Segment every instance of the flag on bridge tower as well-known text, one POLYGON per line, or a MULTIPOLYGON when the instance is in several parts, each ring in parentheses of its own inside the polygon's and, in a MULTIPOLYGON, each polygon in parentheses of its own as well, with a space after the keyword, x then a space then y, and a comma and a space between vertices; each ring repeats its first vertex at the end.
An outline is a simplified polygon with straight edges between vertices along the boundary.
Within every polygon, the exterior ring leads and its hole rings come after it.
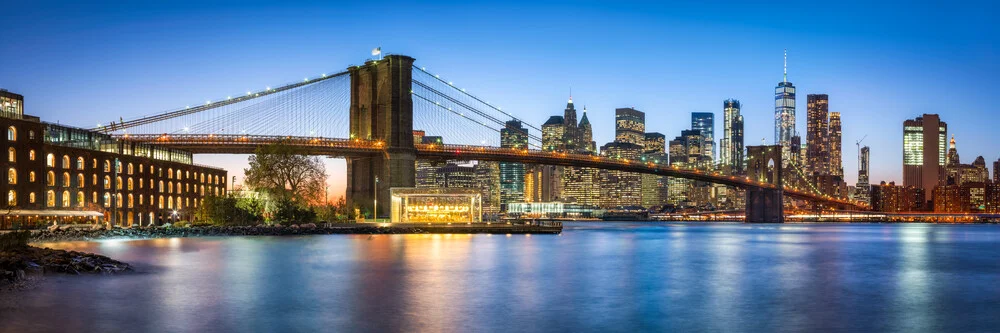
POLYGON ((381 46, 374 48, 371 53, 372 56, 379 56, 380 61, 381 59, 381 46))

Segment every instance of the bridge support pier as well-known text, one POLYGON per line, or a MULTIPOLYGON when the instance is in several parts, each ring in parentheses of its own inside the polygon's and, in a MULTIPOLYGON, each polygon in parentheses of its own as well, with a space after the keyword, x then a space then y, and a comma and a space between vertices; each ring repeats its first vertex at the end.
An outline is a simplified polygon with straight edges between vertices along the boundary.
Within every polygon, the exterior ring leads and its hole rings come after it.
POLYGON ((751 188, 746 190, 746 223, 783 223, 783 192, 779 189, 751 188))
POLYGON ((400 55, 390 55, 379 61, 368 61, 363 65, 348 68, 351 80, 350 117, 350 139, 375 140, 386 147, 385 153, 364 157, 347 157, 347 188, 346 199, 349 206, 371 214, 376 195, 378 207, 376 218, 388 216, 390 212, 390 187, 415 187, 415 169, 416 151, 413 140, 413 108, 411 92, 411 82, 413 58, 400 55))

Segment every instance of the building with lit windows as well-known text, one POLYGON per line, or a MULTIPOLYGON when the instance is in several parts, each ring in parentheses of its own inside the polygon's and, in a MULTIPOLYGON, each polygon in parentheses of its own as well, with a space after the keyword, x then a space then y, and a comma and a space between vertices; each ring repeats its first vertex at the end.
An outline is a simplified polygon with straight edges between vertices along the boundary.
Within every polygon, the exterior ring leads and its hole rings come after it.
POLYGON ((71 222, 94 222, 100 219, 121 226, 143 226, 181 220, 190 220, 205 196, 226 194, 227 171, 192 164, 192 156, 189 152, 118 140, 108 135, 78 128, 42 122, 39 118, 23 114, 23 97, 4 91, 0 95, 0 103, 4 108, 0 114, 0 124, 7 132, 3 143, 7 153, 6 163, 7 179, 0 188, 7 196, 7 208, 9 212, 2 221, 1 229, 40 227, 52 221, 71 222))
POLYGON ((828 175, 829 171, 830 152, 829 148, 829 125, 828 96, 824 94, 809 94, 807 97, 807 159, 805 165, 807 173, 811 176, 828 175))
POLYGON ((481 194, 477 189, 463 188, 391 188, 390 193, 391 199, 390 222, 395 223, 477 223, 482 222, 481 194))
MULTIPOLYGON (((525 199, 525 179, 526 169, 525 164, 516 162, 499 162, 500 176, 500 198, 501 206, 508 203, 515 202, 523 202, 525 199)), ((527 129, 523 127, 521 122, 516 120, 512 120, 505 123, 505 128, 501 130, 501 147, 515 149, 528 149, 528 133, 527 129)))
POLYGON ((783 80, 775 88, 775 116, 774 114, 775 130, 774 143, 778 145, 782 146, 782 157, 783 163, 787 163, 793 152, 790 150, 792 137, 795 136, 796 110, 796 88, 792 83, 787 81, 787 53, 786 51, 783 80))
POLYGON ((728 99, 724 101, 723 120, 723 132, 719 147, 719 162, 723 170, 727 171, 731 174, 743 174, 744 154, 743 118, 740 112, 741 106, 740 101, 733 99, 728 99))
POLYGON ((714 135, 714 113, 710 112, 691 112, 691 129, 700 131, 705 140, 704 147, 704 155, 714 167, 715 152, 714 135))
POLYGON ((871 190, 869 168, 870 149, 867 145, 860 148, 858 160, 858 178, 854 190, 853 199, 867 203, 870 203, 871 197, 871 190))
MULTIPOLYGON (((416 177, 415 175, 415 186, 418 188, 430 188, 436 186, 436 180, 437 170, 447 164, 443 161, 422 159, 417 159, 415 162, 416 177)), ((424 131, 418 130, 414 130, 414 142, 425 144, 443 144, 443 140, 441 136, 426 136, 424 131)))
POLYGON ((645 135, 645 114, 633 108, 616 108, 615 142, 631 143, 640 146, 644 145, 645 135))
MULTIPOLYGON (((641 204, 641 175, 638 173, 615 170, 600 170, 600 188, 601 194, 598 205, 607 208, 621 206, 633 206, 641 204)), ((627 142, 611 142, 601 147, 601 155, 610 158, 616 159, 639 160, 643 148, 639 145, 627 142)))
POLYGON ((920 117, 904 121, 903 126, 903 185, 924 188, 925 200, 929 200, 934 187, 944 184, 946 179, 945 166, 946 162, 947 124, 941 120, 937 114, 925 114, 920 117))
POLYGON ((587 218, 594 217, 601 211, 595 206, 561 202, 523 202, 519 203, 512 203, 508 205, 507 215, 525 218, 576 218, 580 217, 587 218))
POLYGON ((829 119, 828 139, 829 151, 829 158, 828 171, 830 175, 843 178, 844 174, 842 162, 842 129, 841 116, 840 112, 830 112, 829 119))

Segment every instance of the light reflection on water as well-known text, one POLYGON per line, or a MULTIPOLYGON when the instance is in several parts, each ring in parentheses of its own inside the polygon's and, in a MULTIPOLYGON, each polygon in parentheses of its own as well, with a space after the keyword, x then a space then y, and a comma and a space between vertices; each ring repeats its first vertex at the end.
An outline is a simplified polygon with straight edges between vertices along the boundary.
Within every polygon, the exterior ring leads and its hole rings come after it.
POLYGON ((423 331, 446 332, 493 331, 926 331, 979 331, 995 329, 1000 322, 994 309, 1000 302, 1000 226, 973 226, 876 224, 755 226, 734 224, 570 223, 562 235, 341 235, 286 237, 178 238, 151 240, 47 243, 51 247, 101 253, 136 265, 142 273, 115 277, 50 277, 36 289, 19 294, 21 305, 0 304, 1 331, 423 331))

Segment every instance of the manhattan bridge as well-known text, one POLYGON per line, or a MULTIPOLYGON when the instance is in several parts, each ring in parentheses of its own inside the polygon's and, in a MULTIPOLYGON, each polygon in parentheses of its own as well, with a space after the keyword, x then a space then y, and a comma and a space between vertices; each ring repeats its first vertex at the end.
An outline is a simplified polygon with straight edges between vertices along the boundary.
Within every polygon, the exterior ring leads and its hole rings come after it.
POLYGON ((193 153, 228 154, 251 154, 261 145, 282 143, 294 146, 309 154, 347 159, 347 199, 350 204, 369 209, 377 197, 378 211, 389 212, 390 187, 415 187, 415 162, 419 159, 492 161, 595 168, 681 178, 731 186, 746 191, 746 222, 782 222, 784 218, 783 203, 785 197, 844 210, 867 210, 866 204, 824 194, 814 187, 801 188, 784 185, 780 146, 748 147, 748 164, 746 176, 737 176, 699 169, 670 166, 664 161, 646 161, 541 150, 540 127, 522 120, 483 98, 468 92, 414 64, 414 58, 402 55, 388 55, 384 59, 367 61, 364 65, 350 67, 344 71, 265 89, 181 109, 108 123, 93 130, 111 134, 121 139, 185 150, 193 153), (523 123, 528 130, 528 147, 500 148, 500 133, 511 120, 523 123), (423 129, 429 134, 446 137, 451 144, 427 144, 414 142, 413 129, 423 129))

